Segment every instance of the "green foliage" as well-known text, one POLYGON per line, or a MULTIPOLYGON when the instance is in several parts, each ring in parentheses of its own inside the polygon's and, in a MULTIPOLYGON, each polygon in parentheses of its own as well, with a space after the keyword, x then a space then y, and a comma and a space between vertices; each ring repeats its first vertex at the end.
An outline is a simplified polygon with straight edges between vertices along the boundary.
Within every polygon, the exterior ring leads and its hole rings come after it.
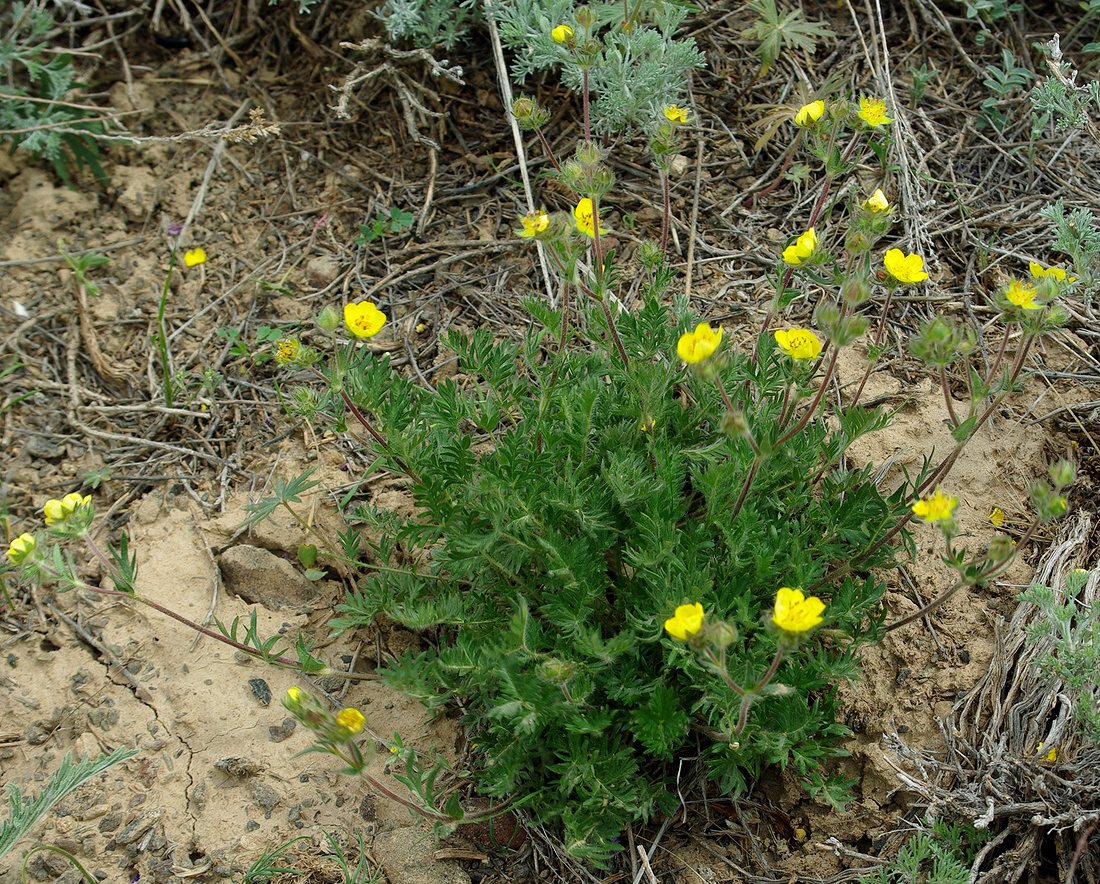
POLYGON ((1044 622, 1030 630, 1032 638, 1049 638, 1053 643, 1053 649, 1038 662, 1044 672, 1062 681, 1073 700, 1074 718, 1083 735, 1094 744, 1100 744, 1100 684, 1096 675, 1100 670, 1100 614, 1095 605, 1082 604, 1076 598, 1089 578, 1087 571, 1075 571, 1067 577, 1065 597, 1058 599, 1050 587, 1034 585, 1021 595, 1021 600, 1035 605, 1043 615, 1044 622))
POLYGON ((513 51, 512 76, 520 86, 536 71, 560 67, 562 82, 577 94, 583 91, 583 70, 568 50, 551 39, 551 29, 565 23, 575 30, 578 56, 584 58, 593 100, 591 111, 592 126, 597 132, 615 134, 652 128, 661 108, 678 100, 684 94, 692 68, 703 66, 704 58, 693 39, 674 38, 689 11, 687 6, 663 0, 644 0, 634 3, 626 16, 622 2, 595 3, 584 7, 585 14, 591 13, 593 21, 587 29, 577 22, 578 7, 570 0, 517 0, 492 6, 492 12, 499 22, 502 42, 513 51))
POLYGON ((253 882, 270 881, 275 875, 300 875, 301 871, 293 867, 282 865, 282 857, 296 844, 301 841, 309 841, 310 837, 306 835, 299 835, 271 849, 262 852, 245 873, 241 880, 241 884, 253 884, 253 882))
POLYGON ((939 71, 928 66, 927 62, 923 62, 919 67, 911 66, 909 72, 912 81, 909 89, 910 104, 916 106, 921 102, 927 90, 927 86, 930 81, 939 77, 939 71))
POLYGON ((78 173, 86 167, 104 184, 108 179, 100 164, 100 153, 94 136, 105 132, 103 120, 96 111, 66 103, 66 97, 82 85, 77 80, 70 55, 54 51, 49 42, 53 25, 50 15, 36 2, 14 2, 0 13, 0 130, 10 132, 0 137, 10 142, 12 151, 21 150, 50 162, 61 181, 71 186, 74 171, 78 173))
POLYGON ((73 762, 71 755, 66 755, 41 792, 33 798, 25 797, 17 786, 8 783, 8 803, 10 815, 0 826, 0 858, 6 856, 18 840, 24 835, 59 801, 82 784, 113 766, 134 756, 138 752, 122 747, 107 756, 101 756, 96 759, 73 762))
POLYGON ((393 235, 404 233, 411 227, 414 217, 411 213, 406 212, 395 207, 391 207, 389 212, 378 211, 372 219, 366 223, 359 225, 359 232, 355 241, 357 245, 363 245, 393 235))
POLYGON ((894 858, 873 873, 862 877, 863 884, 965 884, 969 881, 970 867, 984 841, 989 838, 989 832, 978 830, 968 825, 956 825, 936 820, 931 830, 923 829, 918 831, 903 845, 894 858))
MULTIPOLYGON (((1094 80, 1082 84, 1077 83, 1078 71, 1068 62, 1063 60, 1058 34, 1049 41, 1038 45, 1045 57, 1052 73, 1040 81, 1029 94, 1034 111, 1048 119, 1052 116, 1058 131, 1074 128, 1088 128, 1096 135, 1090 116, 1092 112, 1100 112, 1100 82, 1094 80)), ((1095 14, 1100 14, 1100 4, 1093 0, 1090 6, 1095 8, 1095 14)))
POLYGON ((1060 198, 1055 203, 1040 210, 1040 215, 1051 225, 1052 237, 1052 248, 1069 256, 1080 285, 1088 296, 1095 288, 1100 276, 1100 224, 1089 209, 1078 207, 1067 211, 1063 202, 1060 198))
POLYGON ((754 51, 761 61, 760 76, 766 75, 783 51, 804 51, 811 55, 816 52, 817 41, 833 39, 836 35, 829 26, 821 22, 804 20, 801 7, 785 13, 779 11, 775 0, 753 0, 746 6, 758 15, 758 20, 741 34, 745 38, 758 41, 758 45, 754 51))
POLYGON ((390 41, 408 43, 419 48, 440 47, 448 51, 453 50, 456 44, 466 37, 471 27, 480 20, 480 4, 475 0, 386 0, 379 12, 390 41))
POLYGON ((843 805, 847 785, 826 771, 847 729, 835 722, 837 684, 857 677, 856 648, 880 634, 882 585, 868 570, 892 560, 889 546, 871 553, 864 569, 830 586, 827 637, 785 655, 774 684, 753 704, 744 730, 736 731, 740 697, 690 648, 664 634, 663 623, 681 603, 702 602, 709 618, 728 622, 739 636, 727 647, 728 672, 742 684, 757 684, 776 654, 778 637, 765 626, 779 586, 812 586, 838 564, 865 554, 903 510, 907 487, 886 498, 876 488, 870 468, 840 468, 841 455, 856 437, 883 427, 889 415, 857 406, 839 414, 835 427, 815 419, 779 447, 779 418, 796 368, 765 338, 757 366, 736 351, 716 369, 767 456, 740 510, 735 503, 755 455, 743 437, 720 432, 723 405, 713 382, 687 370, 675 355, 679 333, 694 325, 682 308, 668 310, 665 272, 646 290, 644 308, 616 318, 629 365, 600 337, 605 315, 592 304, 569 324, 592 333, 558 350, 561 314, 541 306, 538 323, 519 342, 495 341, 488 328, 444 340, 458 354, 460 374, 429 391, 393 374, 387 360, 353 348, 341 353, 329 382, 342 385, 387 441, 379 465, 412 475, 416 515, 403 518, 360 506, 354 517, 379 531, 363 532, 364 549, 380 564, 338 608, 337 632, 369 625, 380 615, 426 634, 426 648, 400 657, 382 672, 389 684, 434 707, 459 701, 478 751, 470 772, 481 793, 498 799, 518 795, 540 822, 562 824, 571 853, 597 863, 607 862, 626 823, 673 809, 677 761, 702 752, 713 779, 725 791, 741 793, 766 764, 787 767, 823 800, 843 805))
MULTIPOLYGON (((992 64, 986 66, 985 70, 986 78, 983 82, 992 94, 981 103, 982 114, 980 120, 981 124, 990 126, 999 133, 1003 133, 1011 117, 1002 108, 1006 103, 1013 106, 1012 119, 1017 117, 1015 99, 1033 82, 1035 75, 1030 69, 1018 66, 1012 53, 1006 49, 1002 51, 1002 67, 992 64)), ((1042 122, 1035 124, 1041 127, 1042 122)))
POLYGON ((236 616, 228 626, 215 616, 214 625, 223 636, 248 648, 256 657, 273 666, 285 666, 307 674, 316 674, 325 670, 326 666, 321 660, 312 654, 310 646, 303 636, 299 635, 294 646, 294 652, 297 663, 296 667, 285 662, 290 651, 289 646, 278 647, 283 637, 279 633, 265 638, 261 635, 258 626, 256 609, 251 609, 248 624, 242 628, 240 617, 236 616))

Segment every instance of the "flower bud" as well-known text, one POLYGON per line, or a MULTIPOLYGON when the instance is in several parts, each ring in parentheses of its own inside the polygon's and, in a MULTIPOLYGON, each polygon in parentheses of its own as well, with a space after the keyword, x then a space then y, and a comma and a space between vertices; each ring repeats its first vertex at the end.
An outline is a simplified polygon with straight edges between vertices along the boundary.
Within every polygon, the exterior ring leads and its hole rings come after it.
POLYGON ((722 422, 722 430, 729 438, 740 438, 746 436, 750 430, 744 414, 740 411, 726 412, 722 422))
POLYGON ((866 280, 862 278, 850 278, 844 282, 841 291, 841 298, 851 307, 856 307, 864 303, 870 298, 871 290, 866 280))
POLYGON ((724 621, 716 621, 707 624, 705 632, 705 638, 709 645, 716 649, 721 649, 727 647, 738 639, 738 632, 734 626, 724 621))
POLYGON ((333 306, 326 306, 321 310, 316 319, 317 326, 322 330, 331 333, 342 324, 342 318, 339 312, 333 306))
POLYGON ((596 16, 588 6, 581 6, 576 9, 574 15, 575 21, 583 27, 588 28, 592 26, 596 23, 596 16))
POLYGON ((1060 490, 1066 488, 1074 483, 1076 476, 1076 472, 1074 464, 1070 461, 1066 459, 1061 459, 1050 465, 1049 470, 1049 475, 1055 487, 1060 490))

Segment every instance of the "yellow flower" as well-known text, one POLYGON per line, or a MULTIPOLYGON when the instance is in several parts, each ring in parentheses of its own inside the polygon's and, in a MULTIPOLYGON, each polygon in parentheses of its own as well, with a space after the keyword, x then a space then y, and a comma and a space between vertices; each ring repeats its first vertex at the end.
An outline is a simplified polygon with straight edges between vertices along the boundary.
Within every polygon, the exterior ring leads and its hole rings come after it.
POLYGON ((913 504, 911 508, 913 514, 920 518, 927 524, 932 524, 951 521, 959 499, 943 494, 938 487, 932 496, 922 498, 913 504))
POLYGON ((678 124, 686 124, 688 112, 687 109, 671 103, 663 108, 663 114, 670 122, 678 124))
POLYGON ((821 615, 825 608, 824 602, 814 596, 806 597, 800 589, 782 587, 777 591, 772 620, 773 624, 785 632, 796 633, 805 632, 821 623, 823 619, 821 615))
MULTIPOLYGON (((595 207, 593 202, 590 198, 586 197, 580 200, 574 209, 573 213, 577 230, 586 235, 593 238, 595 237, 595 207)), ((601 226, 599 231, 600 235, 609 232, 601 226)))
POLYGON ((781 329, 774 331, 775 341, 787 356, 799 361, 814 359, 819 355, 822 349, 822 343, 815 333, 808 329, 797 327, 785 330, 781 329))
POLYGON ((994 506, 991 510, 989 516, 989 522, 995 527, 999 528, 1003 526, 1005 521, 1005 515, 1003 510, 998 506, 994 506))
POLYGON ((796 242, 784 249, 782 255, 783 261, 789 265, 798 266, 811 257, 817 249, 818 242, 815 229, 811 227, 797 238, 796 242))
POLYGON ((862 203, 862 207, 867 211, 873 214, 877 214, 885 212, 891 207, 885 195, 881 189, 876 189, 870 197, 862 203))
POLYGON ((287 691, 286 699, 290 703, 297 704, 301 703, 304 695, 302 691, 297 686, 292 686, 287 691))
POLYGON ((795 124, 801 127, 809 127, 820 120, 824 113, 825 109, 825 103, 821 98, 800 107, 794 117, 795 124))
POLYGON ((20 565, 27 561, 33 554, 37 544, 34 536, 28 533, 25 533, 12 540, 6 553, 7 558, 15 565, 20 565))
POLYGON ((918 283, 928 279, 928 274, 923 270, 924 265, 923 258, 916 254, 905 254, 899 249, 895 248, 887 251, 884 256, 884 267, 898 281, 904 283, 918 283))
POLYGON ((344 306, 344 322, 350 332, 358 338, 364 339, 372 337, 379 332, 387 320, 385 313, 379 310, 373 302, 366 301, 355 303, 349 303, 344 306))
POLYGON ((185 251, 183 258, 184 264, 188 267, 192 267, 206 263, 207 257, 205 250, 201 247, 197 247, 192 249, 185 251))
POLYGON ((1013 278, 1003 294, 1009 303, 1024 310, 1036 310, 1041 309, 1043 305, 1035 302, 1037 292, 1035 287, 1013 278))
MULTIPOLYGON (((1046 751, 1044 758, 1044 760, 1048 762, 1053 763, 1057 761, 1057 748, 1053 746, 1046 751)), ((1036 753, 1042 755, 1045 747, 1043 743, 1039 743, 1036 748, 1036 753)))
POLYGON ((694 331, 684 333, 679 339, 677 345, 677 352, 680 358, 686 363, 699 363, 709 358, 717 349, 721 341, 723 333, 723 328, 711 329, 710 324, 704 322, 697 325, 694 331))
MULTIPOLYGON (((1029 272, 1033 279, 1040 279, 1046 277, 1051 277, 1060 282, 1064 282, 1067 278, 1067 274, 1064 269, 1057 267, 1044 268, 1041 264, 1031 261, 1029 264, 1029 272)), ((1074 281, 1075 277, 1069 277, 1069 281, 1074 281)))
POLYGON ((550 216, 543 208, 537 212, 530 213, 520 218, 523 229, 518 233, 522 237, 529 238, 534 237, 543 232, 547 229, 550 223, 550 216))
POLYGON ((862 97, 860 101, 860 108, 858 115, 867 125, 873 128, 893 122, 893 119, 887 116, 887 108, 884 100, 862 97))
POLYGON ((416 334, 421 334, 426 331, 427 327, 427 323, 421 322, 416 325, 415 330, 416 334))
POLYGON ((569 25, 561 24, 552 29, 551 36, 554 41, 559 44, 564 44, 572 39, 574 35, 574 31, 569 25))
POLYGON ((704 611, 700 602, 679 606, 675 609, 674 616, 665 621, 664 626, 669 635, 676 639, 683 640, 698 633, 702 627, 704 619, 704 611))
POLYGON ((44 504, 43 511, 46 525, 50 526, 67 521, 70 516, 79 509, 89 505, 91 501, 91 495, 81 495, 77 491, 64 496, 61 500, 51 499, 44 504))
POLYGON ((276 344, 274 358, 276 363, 280 365, 286 365, 292 363, 297 360, 300 354, 301 348, 300 342, 294 338, 285 338, 279 340, 276 344))
POLYGON ((357 708, 349 707, 341 710, 336 716, 336 722, 339 727, 350 735, 355 735, 361 732, 365 725, 365 717, 357 708))
POLYGON ((643 419, 639 424, 638 428, 640 432, 645 433, 652 432, 656 425, 656 422, 654 418, 650 418, 646 419, 643 419))

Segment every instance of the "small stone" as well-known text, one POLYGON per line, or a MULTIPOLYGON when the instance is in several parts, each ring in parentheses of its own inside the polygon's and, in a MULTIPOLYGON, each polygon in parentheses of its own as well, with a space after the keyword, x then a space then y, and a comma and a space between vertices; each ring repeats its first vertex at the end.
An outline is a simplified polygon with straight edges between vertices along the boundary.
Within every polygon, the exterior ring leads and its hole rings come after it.
POLYGON ((229 548, 217 559, 228 590, 251 604, 258 604, 270 609, 282 608, 288 606, 304 606, 316 599, 321 590, 307 579, 288 561, 262 548, 243 544, 229 548))
POLYGON ((296 720, 288 717, 284 719, 280 725, 274 725, 269 727, 269 738, 271 742, 279 743, 284 741, 290 737, 295 731, 297 724, 296 720))
POLYGON ((273 808, 279 804, 281 799, 274 789, 262 782, 254 782, 251 788, 251 795, 254 802, 263 810, 265 819, 271 818, 273 808))
POLYGON ((217 760, 212 764, 215 768, 234 778, 244 778, 254 776, 264 768, 261 764, 242 757, 226 757, 217 760))
POLYGON ((253 678, 248 680, 248 684, 253 694, 262 706, 266 707, 270 705, 272 699, 272 695, 270 687, 264 678, 253 678))

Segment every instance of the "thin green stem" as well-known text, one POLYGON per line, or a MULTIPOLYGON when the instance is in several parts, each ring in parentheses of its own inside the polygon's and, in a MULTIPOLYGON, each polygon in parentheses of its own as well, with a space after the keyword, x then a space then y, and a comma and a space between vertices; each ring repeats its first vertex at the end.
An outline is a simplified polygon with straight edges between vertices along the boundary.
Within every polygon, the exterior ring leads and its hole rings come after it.
POLYGON ((820 385, 814 398, 799 420, 785 433, 776 442, 773 448, 778 448, 792 437, 806 425, 816 412, 826 389, 832 378, 840 348, 834 345, 831 349, 830 357, 820 385))
POLYGON ((167 333, 165 319, 166 306, 173 272, 177 262, 176 249, 173 248, 169 256, 169 266, 163 285, 157 313, 157 345, 162 371, 162 389, 166 407, 173 408, 174 402, 171 380, 171 365, 167 339, 167 333))
POLYGON ((662 192, 662 226, 661 231, 660 246, 662 258, 666 257, 667 251, 667 244, 670 226, 670 218, 671 214, 670 203, 670 190, 667 172, 660 170, 659 175, 662 192))
POLYGON ((1004 571, 1015 558, 1022 547, 1027 544, 1038 527, 1039 522, 1036 518, 1031 523, 1017 543, 1015 548, 1007 558, 1000 562, 994 563, 978 574, 966 579, 962 579, 927 603, 917 611, 885 627, 885 632, 891 632, 923 617, 949 600, 958 590, 968 586, 976 586, 1004 571))
POLYGON ((959 426, 960 422, 956 414, 950 393, 945 367, 941 365, 939 368, 939 377, 941 386, 943 391, 946 408, 954 428, 959 426))
POLYGON ((359 423, 366 429, 385 453, 390 456, 407 475, 419 484, 423 484, 423 481, 417 472, 407 465, 404 460, 392 452, 386 440, 358 408, 345 390, 341 389, 340 394, 345 404, 359 423))

